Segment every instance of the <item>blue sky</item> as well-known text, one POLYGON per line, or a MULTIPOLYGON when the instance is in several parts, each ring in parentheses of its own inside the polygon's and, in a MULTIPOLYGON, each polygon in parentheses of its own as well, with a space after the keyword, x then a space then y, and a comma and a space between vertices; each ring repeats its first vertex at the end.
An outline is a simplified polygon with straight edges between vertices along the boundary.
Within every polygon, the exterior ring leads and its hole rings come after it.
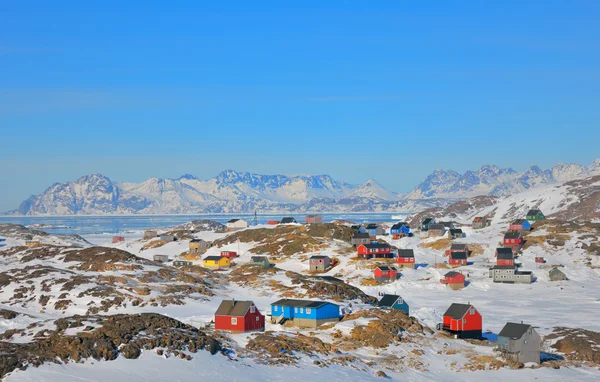
POLYGON ((141 2, 124 7, 118 2, 51 2, 5 1, 0 4, 0 165, 2 169, 0 211, 16 207, 20 201, 54 183, 97 172, 119 181, 141 181, 151 176, 176 177, 187 172, 206 179, 227 168, 262 173, 325 173, 356 184, 372 178, 394 191, 408 191, 437 167, 462 171, 489 163, 521 170, 533 163, 547 168, 560 161, 588 164, 599 156, 600 120, 600 3, 593 1, 516 1, 486 2, 468 1, 370 2, 338 1, 244 2, 141 2))

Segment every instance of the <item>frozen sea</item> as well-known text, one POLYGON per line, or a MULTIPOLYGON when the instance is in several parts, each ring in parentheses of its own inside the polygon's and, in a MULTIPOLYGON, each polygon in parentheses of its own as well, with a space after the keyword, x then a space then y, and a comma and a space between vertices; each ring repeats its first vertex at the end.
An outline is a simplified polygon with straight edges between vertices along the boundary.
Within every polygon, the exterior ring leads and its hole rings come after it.
MULTIPOLYGON (((254 214, 217 215, 201 214, 199 215, 139 215, 117 216, 20 216, 0 217, 0 224, 5 223, 20 224, 53 234, 67 234, 90 235, 123 233, 147 229, 176 226, 193 220, 208 219, 224 223, 233 218, 242 218, 253 224, 254 214)), ((389 221, 400 220, 410 215, 409 213, 328 213, 322 215, 325 223, 339 219, 348 220, 356 223, 389 221)), ((266 214, 257 216, 257 224, 264 224, 270 220, 279 220, 287 216, 292 216, 299 222, 304 222, 306 214, 266 214)))

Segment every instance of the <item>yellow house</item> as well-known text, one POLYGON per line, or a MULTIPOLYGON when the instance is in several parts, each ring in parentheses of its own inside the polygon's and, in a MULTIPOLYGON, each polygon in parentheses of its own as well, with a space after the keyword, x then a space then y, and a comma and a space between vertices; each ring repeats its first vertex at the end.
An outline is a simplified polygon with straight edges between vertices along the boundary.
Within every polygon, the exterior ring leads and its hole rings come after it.
POLYGON ((203 265, 206 267, 212 267, 225 268, 230 267, 231 263, 230 264, 230 259, 226 257, 216 256, 207 256, 203 261, 203 265))
POLYGON ((40 245, 40 241, 36 240, 28 240, 30 241, 26 241, 25 244, 26 247, 39 247, 40 245))

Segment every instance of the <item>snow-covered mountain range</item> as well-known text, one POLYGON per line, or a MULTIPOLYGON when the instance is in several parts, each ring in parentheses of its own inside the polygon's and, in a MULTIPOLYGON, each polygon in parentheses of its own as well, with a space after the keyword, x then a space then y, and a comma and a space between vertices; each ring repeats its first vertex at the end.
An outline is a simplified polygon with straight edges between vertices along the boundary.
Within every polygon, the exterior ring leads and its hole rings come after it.
POLYGON ((467 171, 463 175, 451 170, 436 170, 412 191, 405 196, 388 190, 372 179, 358 186, 337 180, 327 175, 294 176, 276 175, 263 175, 227 170, 208 180, 201 180, 191 175, 185 175, 175 179, 150 178, 140 183, 115 182, 105 176, 98 174, 88 175, 71 182, 53 184, 42 194, 32 196, 21 204, 18 209, 7 213, 15 215, 78 215, 129 214, 186 214, 209 213, 245 213, 257 211, 262 213, 309 212, 358 212, 413 211, 431 207, 446 206, 455 201, 479 195, 507 196, 530 188, 573 180, 600 173, 600 158, 588 167, 576 164, 559 164, 548 170, 533 166, 522 172, 486 165, 476 171, 467 171))

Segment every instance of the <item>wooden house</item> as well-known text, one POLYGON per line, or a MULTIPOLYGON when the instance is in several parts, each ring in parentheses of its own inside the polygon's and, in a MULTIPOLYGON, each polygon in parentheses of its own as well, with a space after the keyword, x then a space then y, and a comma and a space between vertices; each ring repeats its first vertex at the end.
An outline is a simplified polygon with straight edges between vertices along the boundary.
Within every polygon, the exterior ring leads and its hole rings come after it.
POLYGON ((306 218, 306 223, 309 224, 319 224, 323 223, 323 217, 320 215, 307 215, 306 218))
POLYGON ((368 233, 364 232, 355 232, 352 236, 351 240, 351 244, 358 246, 362 244, 368 244, 370 241, 370 236, 368 233))
POLYGON ((358 256, 364 259, 377 258, 392 258, 393 256, 392 250, 389 244, 385 243, 370 243, 366 244, 362 244, 357 247, 357 252, 358 256))
POLYGON ((505 233, 504 237, 503 242, 504 247, 510 248, 514 251, 512 252, 517 252, 520 250, 524 243, 524 239, 522 233, 518 231, 511 231, 506 233, 505 233))
POLYGON ((432 218, 425 218, 421 224, 421 230, 424 231, 428 231, 429 229, 430 224, 434 224, 435 222, 436 221, 432 218))
POLYGON ((193 263, 190 261, 179 260, 175 260, 174 262, 173 260, 173 266, 179 267, 180 266, 191 266, 193 263))
POLYGON ((400 266, 408 268, 414 268, 415 266, 415 261, 414 250, 412 249, 401 249, 397 250, 396 263, 400 266))
POLYGON ((489 221, 487 217, 483 217, 479 216, 481 217, 475 217, 473 221, 472 222, 472 228, 475 229, 481 229, 486 227, 489 226, 489 221))
POLYGON ((452 240, 465 237, 463 232, 462 229, 449 229, 448 232, 448 238, 452 240))
POLYGON ((531 229, 531 224, 525 219, 515 219, 509 226, 510 231, 519 231, 521 232, 526 231, 530 231, 531 229))
POLYGON ((384 294, 382 298, 378 301, 377 306, 381 308, 386 308, 398 310, 402 311, 409 315, 409 306, 406 302, 401 296, 390 294, 384 294))
POLYGON ((496 265, 501 266, 514 266, 515 264, 514 260, 514 256, 511 248, 497 248, 495 252, 496 261, 496 265))
POLYGON ((454 266, 458 266, 467 265, 467 253, 465 252, 451 252, 448 261, 449 265, 454 266))
POLYGON ((408 236, 410 233, 410 226, 405 222, 398 222, 391 226, 390 230, 390 234, 393 235, 404 236, 408 236))
POLYGON ((379 266, 373 271, 374 279, 381 282, 392 281, 396 280, 398 277, 398 271, 395 267, 383 266, 379 266))
POLYGON ((445 225, 434 223, 436 224, 429 224, 428 233, 428 237, 437 237, 444 236, 447 229, 443 226, 445 225))
POLYGON ((114 244, 118 243, 126 241, 124 240, 126 239, 122 236, 114 236, 112 239, 112 243, 114 244))
POLYGON ((361 232, 367 233, 371 236, 383 235, 385 233, 384 229, 381 225, 373 223, 371 223, 361 228, 361 232))
POLYGON ((203 266, 205 267, 216 268, 226 268, 230 267, 231 263, 230 259, 226 257, 216 256, 208 256, 203 259, 203 266))
POLYGON ((469 252, 468 244, 462 243, 455 243, 451 245, 450 249, 446 250, 445 255, 449 257, 452 252, 464 252, 468 258, 469 252))
POLYGON ((545 218, 544 214, 538 209, 530 209, 527 213, 526 218, 528 221, 533 222, 541 220, 544 220, 545 218))
POLYGON ((441 283, 447 285, 452 289, 455 290, 459 290, 464 288, 465 284, 465 276, 461 273, 453 271, 450 271, 445 274, 443 279, 440 280, 441 283))
POLYGON ((251 301, 223 300, 215 313, 215 330, 224 331, 232 333, 240 333, 258 331, 263 331, 265 328, 265 316, 261 314, 255 304, 251 301))
POLYGON ((238 256, 237 252, 233 251, 221 251, 220 254, 221 257, 225 257, 231 259, 237 258, 238 256))
POLYGON ((248 222, 242 219, 239 219, 235 218, 237 219, 232 219, 226 222, 226 228, 229 230, 235 230, 239 229, 248 228, 249 226, 248 222))
POLYGON ((163 255, 157 254, 153 256, 153 260, 157 262, 165 263, 169 261, 168 255, 163 255))
POLYGON ((256 265, 268 268, 270 267, 270 263, 268 257, 266 256, 252 256, 249 262, 250 265, 256 265))
POLYGON ((143 238, 146 239, 152 239, 157 237, 158 236, 158 232, 154 230, 148 230, 144 232, 143 238))
POLYGON ((280 222, 280 224, 296 224, 297 222, 295 218, 293 217, 284 217, 280 222))
POLYGON ((545 258, 540 256, 536 256, 538 257, 535 257, 535 263, 542 264, 546 262, 545 258))
POLYGON ((466 339, 480 339, 482 336, 482 316, 472 304, 465 304, 453 303, 443 315, 443 323, 438 325, 438 329, 446 331, 452 334, 457 338, 466 339))
POLYGON ((559 268, 555 267, 549 271, 549 277, 550 281, 562 281, 567 280, 567 277, 564 272, 562 272, 559 268))
POLYGON ((500 352, 503 357, 514 362, 520 362, 524 364, 529 362, 540 363, 541 347, 542 342, 540 336, 531 325, 520 323, 512 323, 508 322, 498 335, 498 341, 495 350, 500 352))
POLYGON ((167 243, 172 242, 176 240, 175 236, 170 234, 164 234, 160 236, 160 240, 161 240, 167 243))
POLYGON ((490 268, 489 271, 489 276, 494 283, 519 284, 531 284, 533 281, 533 273, 530 271, 519 271, 516 266, 505 266, 497 265, 490 268))
POLYGON ((329 302, 321 301, 315 301, 299 299, 281 299, 271 304, 271 319, 273 324, 283 324, 288 321, 292 322, 295 326, 303 328, 316 328, 321 325, 331 322, 338 322, 340 318, 338 305, 329 302))
POLYGON ((25 246, 28 247, 39 247, 40 245, 41 244, 39 240, 29 240, 25 241, 25 246))
POLYGON ((327 256, 317 255, 309 257, 309 270, 312 271, 325 271, 330 267, 331 263, 331 258, 327 256))
POLYGON ((191 239, 189 243, 189 252, 192 253, 200 253, 206 251, 209 247, 210 249, 210 243, 202 239, 191 239))

